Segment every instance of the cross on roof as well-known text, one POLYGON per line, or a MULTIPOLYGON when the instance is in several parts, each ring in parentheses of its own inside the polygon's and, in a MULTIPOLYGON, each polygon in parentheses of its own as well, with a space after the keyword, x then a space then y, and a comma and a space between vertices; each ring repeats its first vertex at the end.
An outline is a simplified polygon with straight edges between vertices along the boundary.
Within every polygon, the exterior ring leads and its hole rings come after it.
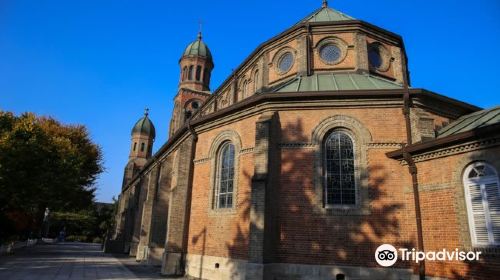
POLYGON ((201 40, 202 38, 202 21, 200 18, 199 23, 198 39, 201 40))
POLYGON ((149 108, 146 107, 145 110, 144 115, 147 116, 148 116, 149 112, 149 108))
POLYGON ((327 0, 323 0, 322 3, 322 7, 324 8, 328 6, 328 1, 327 0))

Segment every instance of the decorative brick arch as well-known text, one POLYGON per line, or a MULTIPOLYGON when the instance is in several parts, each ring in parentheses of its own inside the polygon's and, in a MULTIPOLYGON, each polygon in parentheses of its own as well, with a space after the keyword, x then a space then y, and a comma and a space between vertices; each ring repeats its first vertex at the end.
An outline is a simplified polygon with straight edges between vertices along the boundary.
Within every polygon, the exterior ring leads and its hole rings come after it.
POLYGON ((216 158, 216 156, 218 149, 221 145, 223 143, 227 141, 231 141, 234 144, 235 148, 235 156, 238 156, 241 149, 242 144, 241 143, 241 139, 238 133, 232 130, 226 130, 221 132, 213 139, 213 140, 209 150, 209 157, 211 160, 216 158))
POLYGON ((272 59, 271 60, 271 65, 270 69, 271 69, 279 75, 284 75, 290 72, 297 63, 298 54, 297 50, 288 46, 285 46, 278 51, 274 54, 272 59), (293 60, 292 65, 288 71, 282 72, 278 69, 279 60, 283 54, 288 53, 286 52, 290 52, 293 56, 293 60))
POLYGON ((222 214, 236 214, 236 210, 238 206, 238 196, 239 174, 239 158, 242 145, 240 137, 238 133, 232 130, 225 130, 218 134, 213 140, 209 150, 210 170, 210 196, 208 206, 209 210, 209 214, 217 215, 222 214), (219 149, 223 143, 230 141, 234 146, 235 152, 234 167, 233 190, 233 204, 231 208, 215 209, 213 207, 214 196, 215 194, 217 166, 217 157, 219 149))
POLYGON ((368 144, 372 142, 372 137, 368 129, 359 121, 351 116, 341 115, 335 115, 322 120, 313 130, 311 139, 314 147, 314 189, 316 204, 316 209, 319 213, 334 215, 352 215, 369 214, 369 193, 367 159, 368 144), (354 146, 356 197, 356 206, 325 207, 324 198, 324 172, 323 167, 324 141, 332 130, 339 130, 349 135, 353 141, 354 146))
POLYGON ((314 51, 316 56, 325 64, 330 65, 335 65, 340 63, 345 60, 347 56, 348 48, 348 43, 347 43, 342 39, 334 36, 330 36, 325 38, 324 38, 317 43, 314 47, 314 51), (329 45, 327 44, 332 44, 338 47, 341 52, 339 59, 335 61, 331 62, 325 61, 321 58, 320 53, 321 48, 326 45, 329 45))

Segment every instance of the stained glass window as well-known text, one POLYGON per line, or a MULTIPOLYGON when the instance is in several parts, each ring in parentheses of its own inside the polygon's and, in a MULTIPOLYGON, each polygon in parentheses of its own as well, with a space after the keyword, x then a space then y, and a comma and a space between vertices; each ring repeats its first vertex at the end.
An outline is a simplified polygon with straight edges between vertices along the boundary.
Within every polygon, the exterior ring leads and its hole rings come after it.
POLYGON ((284 73, 289 71, 291 68, 293 64, 293 59, 294 59, 292 54, 293 53, 287 52, 281 56, 278 62, 278 67, 280 71, 280 72, 284 73))
POLYGON ((216 208, 231 208, 233 205, 233 197, 234 175, 234 164, 235 150, 234 146, 230 142, 226 142, 221 146, 218 157, 218 167, 216 179, 216 192, 214 204, 216 208))
POLYGON ((325 197, 327 205, 352 205, 356 204, 356 190, 355 183, 354 160, 354 149, 352 139, 345 133, 341 131, 333 131, 328 137, 325 142, 325 168, 325 197))
POLYGON ((333 44, 327 44, 320 48, 320 56, 325 62, 330 63, 336 62, 336 61, 340 59, 341 53, 341 51, 338 46, 337 46, 333 44))

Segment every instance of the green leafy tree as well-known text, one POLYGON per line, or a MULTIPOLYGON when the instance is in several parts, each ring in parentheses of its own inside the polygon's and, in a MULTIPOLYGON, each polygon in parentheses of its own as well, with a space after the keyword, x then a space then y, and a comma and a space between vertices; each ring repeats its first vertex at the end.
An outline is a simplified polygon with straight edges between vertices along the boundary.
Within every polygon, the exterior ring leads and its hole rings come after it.
MULTIPOLYGON (((26 113, 16 117, 11 113, 0 111, 0 216, 0 222, 7 221, 11 213, 22 213, 31 219, 29 229, 24 229, 24 234, 31 230, 36 232, 40 229, 46 206, 53 211, 77 211, 92 208, 95 190, 94 184, 99 174, 103 171, 102 162, 102 153, 99 147, 91 141, 88 131, 83 125, 63 125, 52 118, 38 117, 31 113, 26 113)), ((0 238, 10 233, 4 227, 0 226, 0 238)), ((11 230, 20 231, 19 227, 11 230)))

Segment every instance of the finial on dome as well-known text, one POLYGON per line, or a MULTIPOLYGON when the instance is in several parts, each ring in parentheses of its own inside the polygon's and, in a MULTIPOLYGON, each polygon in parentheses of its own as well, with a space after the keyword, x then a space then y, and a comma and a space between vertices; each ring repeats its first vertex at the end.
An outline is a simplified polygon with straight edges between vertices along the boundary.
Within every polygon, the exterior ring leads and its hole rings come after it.
POLYGON ((201 40, 202 38, 202 22, 203 21, 199 20, 199 26, 198 37, 197 35, 198 40, 201 40))
POLYGON ((322 8, 324 8, 328 7, 328 1, 327 0, 323 0, 322 3, 322 8))
POLYGON ((145 114, 146 118, 149 114, 149 108, 145 108, 144 116, 145 114))

